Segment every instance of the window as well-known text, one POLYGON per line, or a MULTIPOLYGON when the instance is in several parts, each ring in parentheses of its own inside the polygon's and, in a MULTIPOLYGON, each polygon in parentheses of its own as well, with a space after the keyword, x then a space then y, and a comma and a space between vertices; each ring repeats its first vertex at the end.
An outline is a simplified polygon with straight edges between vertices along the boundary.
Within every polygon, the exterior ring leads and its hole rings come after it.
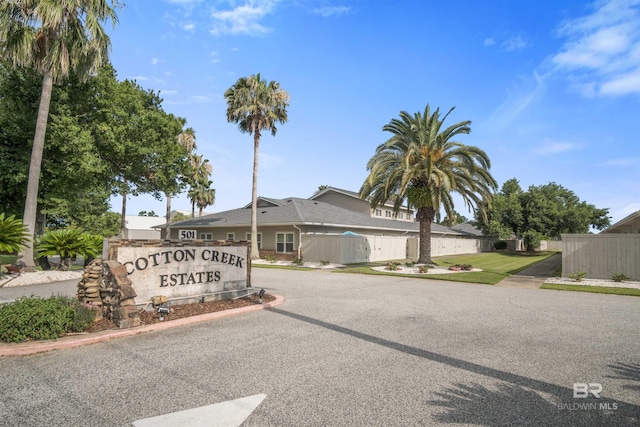
POLYGON ((276 233, 276 252, 284 253, 285 252, 293 252, 294 240, 294 233, 276 233))
POLYGON ((390 218, 392 215, 391 211, 386 210, 385 212, 385 216, 388 218, 390 218))
MULTIPOLYGON (((262 248, 262 233, 260 232, 257 233, 257 237, 258 249, 261 250, 262 248)), ((246 239, 247 241, 251 241, 251 232, 247 232, 249 233, 246 233, 246 239)))
POLYGON ((212 240, 212 233, 201 233, 200 235, 200 239, 205 240, 212 240))
POLYGON ((375 212, 375 216, 381 216, 382 214, 382 213, 381 209, 376 209, 375 212))
POLYGON ((402 219, 400 220, 404 219, 404 214, 403 213, 399 213, 399 219, 402 219))
POLYGON ((228 232, 227 235, 227 239, 225 240, 233 240, 231 241, 235 240, 235 233, 231 232, 228 232))

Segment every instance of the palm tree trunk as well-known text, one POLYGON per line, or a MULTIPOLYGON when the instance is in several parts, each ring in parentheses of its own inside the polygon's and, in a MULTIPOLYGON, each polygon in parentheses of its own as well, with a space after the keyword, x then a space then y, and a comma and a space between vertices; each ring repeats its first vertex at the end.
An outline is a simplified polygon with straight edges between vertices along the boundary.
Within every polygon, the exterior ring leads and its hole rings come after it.
POLYGON ((166 232, 165 237, 166 239, 170 239, 170 233, 171 229, 170 224, 171 220, 170 216, 171 210, 171 196, 168 192, 166 195, 167 199, 166 214, 166 224, 165 228, 166 232))
POLYGON ((192 200, 192 211, 191 218, 194 218, 195 216, 195 201, 192 200))
POLYGON ((23 222, 27 227, 29 238, 19 256, 20 262, 22 263, 24 271, 35 271, 33 243, 36 222, 37 202, 42 159, 53 84, 53 79, 51 73, 45 73, 43 79, 40 101, 30 162, 26 198, 23 218, 23 222))
POLYGON ((201 205, 199 208, 199 215, 197 216, 201 217, 202 216, 203 208, 201 205))
POLYGON ((259 142, 260 138, 260 134, 258 130, 254 130, 254 160, 253 169, 252 192, 252 201, 251 224, 251 248, 250 255, 251 259, 259 259, 260 257, 258 246, 257 237, 257 188, 258 166, 259 142))
POLYGON ((433 264, 431 257, 431 225, 435 216, 435 212, 434 208, 422 207, 418 209, 416 217, 418 219, 420 226, 419 244, 420 248, 419 255, 418 264, 433 264))

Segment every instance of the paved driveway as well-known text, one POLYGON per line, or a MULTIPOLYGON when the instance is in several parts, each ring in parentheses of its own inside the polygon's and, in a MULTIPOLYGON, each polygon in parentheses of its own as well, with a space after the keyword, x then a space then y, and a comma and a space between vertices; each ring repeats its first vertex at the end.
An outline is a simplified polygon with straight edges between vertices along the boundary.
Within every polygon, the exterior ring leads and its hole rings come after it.
POLYGON ((339 274, 319 271, 303 272, 253 268, 253 285, 285 296, 288 302, 275 309, 78 348, 32 356, 0 359, 0 418, 5 425, 128 425, 137 420, 261 394, 267 395, 242 425, 250 426, 399 425, 640 425, 640 298, 501 287, 391 277, 339 274), (591 383, 591 387, 577 385, 578 396, 603 387, 599 398, 573 398, 574 383, 591 383))

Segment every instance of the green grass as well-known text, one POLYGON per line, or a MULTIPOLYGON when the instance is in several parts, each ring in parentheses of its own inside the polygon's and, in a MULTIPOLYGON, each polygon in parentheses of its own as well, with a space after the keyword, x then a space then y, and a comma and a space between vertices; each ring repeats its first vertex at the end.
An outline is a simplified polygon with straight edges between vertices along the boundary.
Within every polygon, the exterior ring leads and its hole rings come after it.
POLYGON ((315 269, 306 267, 290 266, 286 265, 270 264, 257 264, 252 263, 250 268, 265 268, 276 269, 295 270, 308 271, 312 271, 315 269))
POLYGON ((552 251, 544 251, 533 254, 498 252, 442 257, 434 257, 434 261, 440 266, 448 266, 456 264, 470 264, 475 268, 483 269, 481 272, 467 272, 451 274, 442 274, 418 275, 375 271, 370 268, 376 265, 385 265, 384 263, 355 266, 337 270, 335 272, 394 276, 414 278, 442 280, 493 285, 508 277, 557 253, 552 251))
POLYGON ((611 287, 599 286, 570 285, 562 284, 550 284, 546 283, 542 285, 541 289, 545 289, 567 291, 574 291, 596 293, 611 294, 633 296, 640 296, 640 289, 630 288, 611 287))

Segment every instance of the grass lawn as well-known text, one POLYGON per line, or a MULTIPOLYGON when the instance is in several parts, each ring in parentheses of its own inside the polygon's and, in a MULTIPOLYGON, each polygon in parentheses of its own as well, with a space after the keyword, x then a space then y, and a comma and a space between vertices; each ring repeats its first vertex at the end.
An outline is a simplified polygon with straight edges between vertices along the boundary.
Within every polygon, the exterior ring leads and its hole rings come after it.
POLYGON ((371 270, 371 265, 350 267, 338 270, 336 272, 350 273, 388 275, 415 278, 431 279, 494 285, 503 279, 551 256, 557 253, 552 251, 544 251, 533 254, 526 254, 507 252, 494 252, 477 254, 441 257, 434 257, 434 261, 440 266, 448 266, 456 264, 470 264, 475 268, 480 268, 484 271, 436 275, 437 274, 423 275, 404 274, 377 271, 371 270))
POLYGON ((554 284, 546 283, 542 285, 541 289, 573 291, 597 293, 611 294, 635 296, 640 296, 640 289, 630 288, 611 287, 599 286, 572 285, 562 284, 554 284))

